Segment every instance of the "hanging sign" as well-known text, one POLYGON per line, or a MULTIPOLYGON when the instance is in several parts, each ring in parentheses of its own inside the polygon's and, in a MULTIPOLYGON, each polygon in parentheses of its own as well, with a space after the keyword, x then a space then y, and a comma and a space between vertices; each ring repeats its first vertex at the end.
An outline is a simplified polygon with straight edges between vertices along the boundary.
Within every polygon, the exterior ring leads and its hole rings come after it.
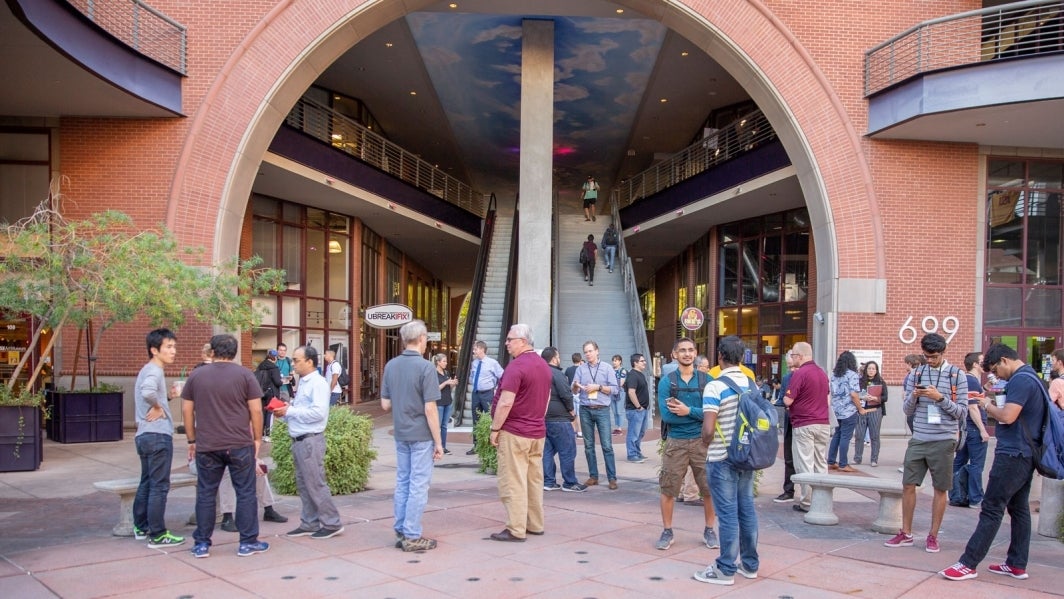
POLYGON ((686 330, 695 331, 699 329, 703 326, 705 319, 703 312, 699 309, 695 307, 687 307, 682 311, 680 320, 682 325, 686 330))
POLYGON ((365 310, 364 317, 365 323, 371 327, 385 329, 399 327, 413 320, 413 312, 410 307, 400 304, 383 304, 370 307, 365 310))

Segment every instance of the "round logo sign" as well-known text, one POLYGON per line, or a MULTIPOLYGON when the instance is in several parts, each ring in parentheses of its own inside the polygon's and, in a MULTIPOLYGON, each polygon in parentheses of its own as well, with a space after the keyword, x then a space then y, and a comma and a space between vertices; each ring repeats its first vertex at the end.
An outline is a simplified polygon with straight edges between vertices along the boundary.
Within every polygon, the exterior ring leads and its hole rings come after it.
POLYGON ((413 320, 413 313, 410 307, 400 304, 383 304, 370 307, 365 310, 364 317, 365 323, 371 327, 384 329, 399 327, 413 320))
POLYGON ((705 320, 703 312, 699 309, 695 307, 687 307, 682 311, 680 319, 682 325, 686 330, 695 331, 702 327, 705 320))

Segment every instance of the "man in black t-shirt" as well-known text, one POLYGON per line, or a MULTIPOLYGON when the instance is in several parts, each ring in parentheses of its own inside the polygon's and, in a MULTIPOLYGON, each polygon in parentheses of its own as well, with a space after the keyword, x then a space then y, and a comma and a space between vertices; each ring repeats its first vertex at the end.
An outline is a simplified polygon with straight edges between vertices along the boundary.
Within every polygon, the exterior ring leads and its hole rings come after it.
POLYGON ((646 461, 646 457, 641 454, 641 444, 647 425, 649 401, 649 388, 645 373, 647 362, 646 358, 640 353, 631 354, 630 361, 631 368, 625 381, 624 386, 625 393, 624 397, 627 426, 626 444, 628 461, 639 463, 646 461))

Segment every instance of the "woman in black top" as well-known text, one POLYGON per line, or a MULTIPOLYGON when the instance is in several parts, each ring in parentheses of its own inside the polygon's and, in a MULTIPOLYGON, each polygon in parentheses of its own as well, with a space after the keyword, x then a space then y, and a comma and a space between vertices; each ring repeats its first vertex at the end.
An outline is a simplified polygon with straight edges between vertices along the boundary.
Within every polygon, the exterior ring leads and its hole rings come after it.
POLYGON ((859 380, 863 403, 865 408, 875 408, 878 402, 879 409, 873 409, 860 416, 856 429, 855 442, 854 463, 858 464, 862 463, 865 432, 867 430, 871 445, 871 465, 877 467, 880 449, 880 432, 882 419, 885 414, 885 404, 887 400, 887 386, 880 374, 879 367, 875 361, 869 361, 863 367, 860 374, 859 380), (879 386, 881 394, 878 398, 867 394, 868 386, 879 386))
POLYGON ((453 453, 446 447, 447 439, 447 429, 453 408, 452 389, 457 383, 457 379, 448 375, 446 371, 448 363, 446 354, 440 353, 434 355, 432 360, 436 368, 437 375, 441 397, 437 404, 439 416, 441 439, 445 456, 453 453))

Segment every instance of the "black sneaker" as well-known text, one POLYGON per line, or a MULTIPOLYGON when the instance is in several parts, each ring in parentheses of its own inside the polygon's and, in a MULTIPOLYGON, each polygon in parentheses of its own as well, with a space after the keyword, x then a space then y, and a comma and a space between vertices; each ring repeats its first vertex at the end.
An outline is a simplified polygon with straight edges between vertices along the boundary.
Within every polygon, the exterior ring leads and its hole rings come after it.
POLYGON ((785 503, 793 501, 794 494, 785 492, 779 495, 773 499, 774 502, 779 503, 785 503))
POLYGON ((446 448, 445 447, 443 451, 444 455, 452 455, 452 454, 451 450, 450 450, 446 448))
POLYGON ((466 452, 466 455, 476 455, 476 451, 475 448, 472 448, 466 452))
POLYGON ((567 492, 574 492, 579 493, 586 492, 587 488, 586 486, 579 483, 575 483, 573 484, 566 484, 562 486, 562 491, 567 492))
POLYGON ((301 526, 297 528, 286 533, 286 537, 297 537, 314 535, 314 534, 319 531, 315 530, 306 529, 301 526))
POLYGON ((558 484, 555 483, 550 485, 546 484, 545 483, 543 487, 544 491, 552 491, 561 490, 562 486, 558 484))
POLYGON ((339 528, 329 528, 323 527, 311 534, 311 539, 328 539, 338 535, 344 531, 344 527, 340 526, 339 528))

